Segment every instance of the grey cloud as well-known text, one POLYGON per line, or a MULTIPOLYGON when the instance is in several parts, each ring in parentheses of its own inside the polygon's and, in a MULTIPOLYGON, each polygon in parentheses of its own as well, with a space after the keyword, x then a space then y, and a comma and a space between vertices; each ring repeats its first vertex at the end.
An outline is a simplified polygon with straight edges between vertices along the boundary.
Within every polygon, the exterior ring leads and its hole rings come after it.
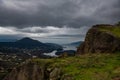
POLYGON ((0 35, 0 39, 20 39, 22 36, 23 35, 0 35))
POLYGON ((99 22, 101 22, 101 23, 112 23, 113 24, 113 23, 117 23, 117 21, 120 21, 120 14, 119 14, 120 13, 120 1, 119 0, 110 0, 110 2, 109 3, 104 3, 105 5, 102 6, 102 7, 97 9, 96 12, 93 14, 95 19, 95 18, 100 21, 99 22), (111 3, 110 3, 111 2, 111 3))
POLYGON ((49 33, 51 31, 46 30, 42 30, 40 29, 33 31, 29 29, 18 29, 17 31, 23 32, 24 34, 24 32, 29 33, 49 33))
POLYGON ((113 23, 118 21, 119 19, 120 21, 120 4, 119 0, 90 0, 92 1, 88 0, 18 0, 0 0, 0 25, 5 26, 25 27, 36 26, 53 26, 62 27, 66 25, 69 27, 77 27, 86 26, 90 26, 94 24, 101 23, 113 23))
POLYGON ((69 38, 74 37, 72 38, 79 37, 84 37, 84 35, 77 34, 71 35, 67 35, 69 34, 65 35, 56 35, 52 37, 60 37, 61 39, 61 37, 65 38, 69 38))

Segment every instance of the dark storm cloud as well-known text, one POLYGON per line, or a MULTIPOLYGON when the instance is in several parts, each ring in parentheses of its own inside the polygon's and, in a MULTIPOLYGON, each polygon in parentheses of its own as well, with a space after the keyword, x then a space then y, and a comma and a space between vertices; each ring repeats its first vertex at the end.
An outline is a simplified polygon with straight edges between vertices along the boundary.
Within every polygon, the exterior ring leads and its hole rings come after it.
POLYGON ((2 2, 0 8, 0 21, 1 25, 5 25, 8 26, 6 25, 17 26, 29 26, 33 25, 48 26, 48 25, 55 26, 62 26, 66 24, 66 20, 67 22, 70 18, 70 15, 74 12, 74 8, 76 5, 70 1, 60 1, 61 3, 61 5, 56 5, 59 4, 55 1, 56 3, 57 4, 53 6, 52 4, 54 4, 54 0, 52 0, 52 2, 46 0, 45 2, 48 2, 48 4, 46 3, 42 3, 42 0, 40 1, 34 0, 28 1, 26 0, 26 2, 27 3, 30 5, 26 6, 23 5, 21 7, 20 4, 24 4, 25 3, 25 1, 21 2, 17 1, 17 3, 14 2, 17 0, 11 0, 7 2, 7 0, 6 0, 2 2), (32 2, 36 4, 37 5, 32 7, 31 6, 31 4, 32 2), (34 11, 34 7, 36 8, 36 11, 34 11), (29 8, 30 7, 31 7, 30 11, 29 8), (10 2, 14 1, 13 2, 13 3, 10 2), (66 9, 61 9, 64 8, 66 9), (17 7, 19 8, 16 8, 17 7), (22 7, 24 8, 21 8, 22 7))
POLYGON ((114 0, 116 1, 112 0, 114 1, 111 0, 111 3, 107 2, 109 3, 107 5, 103 5, 100 9, 99 7, 97 11, 96 9, 96 12, 94 14, 95 17, 93 18, 95 18, 101 22, 102 23, 118 23, 116 22, 120 21, 120 13, 119 15, 120 11, 120 0, 114 0))
POLYGON ((27 27, 34 26, 53 26, 62 27, 66 25, 66 26, 73 27, 89 26, 98 23, 114 23, 120 20, 120 1, 118 0, 0 0, 0 25, 3 26, 27 27))

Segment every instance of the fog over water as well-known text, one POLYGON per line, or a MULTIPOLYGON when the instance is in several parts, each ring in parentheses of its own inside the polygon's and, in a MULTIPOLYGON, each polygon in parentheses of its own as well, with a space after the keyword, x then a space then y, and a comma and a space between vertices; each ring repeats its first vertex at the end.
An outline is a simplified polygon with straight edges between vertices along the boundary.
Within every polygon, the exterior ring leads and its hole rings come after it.
MULTIPOLYGON (((63 51, 66 50, 75 50, 76 52, 77 48, 78 47, 72 46, 63 46, 63 51)), ((56 51, 52 51, 51 53, 44 53, 44 55, 55 57, 58 57, 58 55, 54 54, 58 51, 54 50, 56 51)))
POLYGON ((58 56, 54 53, 58 52, 56 51, 57 50, 53 51, 50 53, 44 53, 44 55, 57 57, 58 56))

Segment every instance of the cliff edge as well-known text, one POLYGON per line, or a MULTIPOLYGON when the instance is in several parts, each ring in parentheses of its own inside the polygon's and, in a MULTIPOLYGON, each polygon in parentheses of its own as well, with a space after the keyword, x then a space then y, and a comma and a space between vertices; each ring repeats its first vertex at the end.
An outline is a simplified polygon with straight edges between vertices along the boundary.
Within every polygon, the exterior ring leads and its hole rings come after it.
POLYGON ((77 50, 77 54, 92 53, 112 53, 120 51, 120 25, 116 24, 118 25, 108 25, 102 24, 100 25, 96 25, 94 26, 87 32, 85 40, 78 48, 77 50))

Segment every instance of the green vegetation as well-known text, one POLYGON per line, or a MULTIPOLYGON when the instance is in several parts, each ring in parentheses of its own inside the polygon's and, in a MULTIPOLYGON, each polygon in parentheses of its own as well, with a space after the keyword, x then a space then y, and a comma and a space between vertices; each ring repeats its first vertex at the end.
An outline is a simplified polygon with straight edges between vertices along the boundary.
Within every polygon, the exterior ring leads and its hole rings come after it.
POLYGON ((110 33, 117 37, 120 37, 120 26, 115 26, 111 27, 101 27, 100 30, 103 31, 110 33))
POLYGON ((59 58, 49 59, 33 59, 32 62, 34 62, 41 65, 41 64, 46 66, 50 69, 52 69, 56 67, 61 69, 62 71, 62 76, 67 76, 71 77, 71 80, 112 80, 118 78, 120 78, 120 53, 115 53, 117 54, 90 54, 82 55, 74 57, 59 58))

